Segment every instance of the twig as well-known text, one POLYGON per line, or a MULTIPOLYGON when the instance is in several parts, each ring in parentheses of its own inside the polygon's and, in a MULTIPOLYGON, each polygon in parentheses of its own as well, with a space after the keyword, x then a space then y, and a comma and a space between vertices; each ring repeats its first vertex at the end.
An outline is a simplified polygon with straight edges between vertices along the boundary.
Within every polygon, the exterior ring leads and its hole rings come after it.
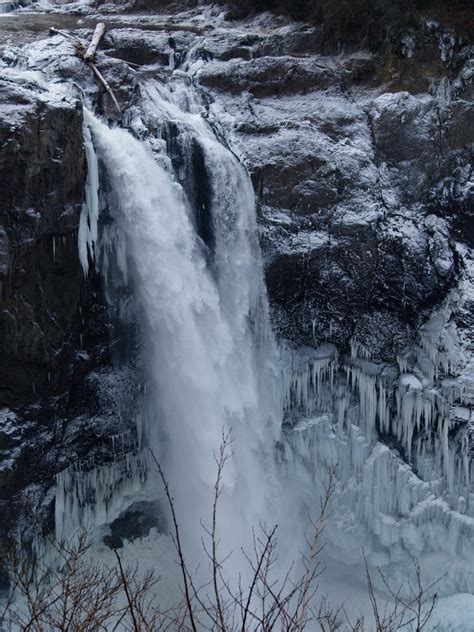
POLYGON ((180 539, 180 533, 174 506, 174 501, 171 495, 168 482, 165 476, 162 468, 151 447, 149 447, 149 451, 156 466, 161 480, 165 489, 165 493, 171 512, 175 536, 175 541, 179 559, 180 568, 182 573, 185 595, 186 604, 190 622, 193 632, 197 632, 197 628, 194 616, 189 587, 188 574, 183 551, 180 539))
POLYGON ((214 490, 214 496, 212 514, 212 533, 211 537, 212 545, 212 556, 213 584, 215 597, 220 626, 222 632, 226 629, 223 610, 218 587, 218 571, 220 567, 217 557, 217 508, 218 502, 221 492, 221 482, 223 469, 227 460, 228 456, 226 452, 229 440, 223 431, 218 460, 216 458, 217 468, 217 475, 214 490))
POLYGON ((117 560, 118 565, 121 578, 128 604, 128 606, 132 620, 134 629, 135 632, 140 632, 140 630, 135 616, 133 604, 130 594, 127 580, 125 576, 123 567, 122 562, 120 556, 114 547, 113 551, 117 560))
POLYGON ((121 112, 121 109, 111 87, 97 68, 93 62, 86 62, 93 72, 101 82, 112 99, 118 111, 121 112))

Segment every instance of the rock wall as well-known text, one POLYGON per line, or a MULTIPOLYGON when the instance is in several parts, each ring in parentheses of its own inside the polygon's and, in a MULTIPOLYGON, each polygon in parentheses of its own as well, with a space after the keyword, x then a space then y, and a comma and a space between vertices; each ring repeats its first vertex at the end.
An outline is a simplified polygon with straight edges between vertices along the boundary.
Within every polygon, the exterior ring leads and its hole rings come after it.
POLYGON ((365 51, 336 57, 318 56, 317 31, 312 42, 307 29, 295 30, 289 38, 272 34, 253 45, 250 62, 235 52, 236 59, 215 59, 198 72, 198 81, 212 96, 211 109, 219 126, 252 174, 259 205, 268 288, 278 332, 298 344, 331 339, 346 349, 352 336, 364 339, 379 359, 393 360, 431 308, 442 300, 460 270, 451 227, 472 203, 471 159, 472 137, 458 134, 473 112, 465 97, 471 83, 463 78, 472 71, 468 49, 458 42, 443 63, 438 45, 443 37, 443 29, 433 31, 421 29, 419 49, 376 54, 365 51), (410 71, 423 63, 426 74, 417 81, 410 71), (432 85, 428 92, 427 75, 432 85))
POLYGON ((79 269, 76 240, 78 219, 83 200, 84 162, 82 146, 82 109, 79 100, 67 100, 56 103, 37 97, 31 90, 2 80, 2 117, 0 123, 2 150, 0 181, 2 192, 3 255, 2 260, 4 310, 2 323, 5 339, 2 384, 2 402, 8 406, 24 406, 35 400, 38 394, 62 395, 71 381, 72 357, 79 344, 78 335, 80 319, 79 308, 83 280, 79 269))
MULTIPOLYGON (((50 99, 48 93, 30 85, 18 85, 12 77, 1 80, 0 132, 2 148, 0 163, 2 260, 2 320, 1 405, 10 411, 3 414, 13 422, 2 424, 1 447, 4 458, 0 475, 0 499, 11 499, 12 491, 41 478, 45 470, 52 469, 51 457, 43 452, 52 448, 58 429, 55 417, 67 403, 69 389, 77 376, 76 359, 83 319, 88 317, 87 308, 83 317, 80 312, 84 282, 78 262, 76 239, 78 219, 83 200, 84 159, 82 147, 82 105, 75 99, 50 99)), ((94 335, 94 326, 91 318, 90 337, 94 335)))

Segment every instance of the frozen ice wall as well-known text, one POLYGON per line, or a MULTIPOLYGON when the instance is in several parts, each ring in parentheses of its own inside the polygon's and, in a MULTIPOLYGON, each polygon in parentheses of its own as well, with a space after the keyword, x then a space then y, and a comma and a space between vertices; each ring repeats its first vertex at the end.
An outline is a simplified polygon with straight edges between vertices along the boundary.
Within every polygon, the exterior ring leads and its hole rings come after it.
POLYGON ((98 162, 92 141, 90 130, 85 119, 83 125, 84 142, 87 166, 87 174, 85 188, 85 198, 80 218, 78 236, 78 247, 80 260, 86 276, 89 269, 89 261, 95 262, 98 234, 99 204, 99 177, 98 162))
POLYGON ((340 358, 329 344, 314 350, 284 351, 282 367, 285 419, 285 437, 281 466, 285 470, 289 487, 309 509, 314 505, 327 472, 333 468, 338 482, 332 505, 332 521, 328 536, 328 550, 333 556, 346 562, 360 560, 362 546, 371 563, 390 568, 389 573, 396 574, 396 568, 418 557, 430 578, 445 576, 439 590, 448 593, 473 590, 474 532, 474 497, 472 491, 472 459, 469 436, 472 401, 469 356, 462 349, 452 316, 458 292, 454 292, 420 329, 417 343, 400 358, 398 367, 372 362, 369 352, 354 340, 350 356, 340 358))

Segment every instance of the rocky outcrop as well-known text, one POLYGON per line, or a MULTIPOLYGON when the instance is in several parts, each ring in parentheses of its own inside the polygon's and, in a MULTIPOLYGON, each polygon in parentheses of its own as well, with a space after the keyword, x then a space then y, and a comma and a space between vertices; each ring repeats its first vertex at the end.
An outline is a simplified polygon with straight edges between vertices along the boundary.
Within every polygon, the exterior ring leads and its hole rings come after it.
POLYGON ((221 90, 233 94, 240 94, 244 91, 255 97, 276 97, 289 94, 307 93, 314 90, 327 88, 335 82, 329 66, 322 64, 315 64, 313 60, 296 60, 284 57, 263 57, 258 64, 254 61, 230 60, 225 66, 217 65, 212 65, 201 72, 199 80, 201 85, 221 90))
POLYGON ((369 346, 380 358, 390 361, 407 344, 424 315, 445 296, 459 270, 450 227, 454 215, 439 208, 449 179, 451 188, 467 199, 473 194, 468 173, 472 139, 456 132, 468 119, 473 108, 462 98, 467 84, 462 78, 471 64, 461 43, 453 41, 448 59, 442 60, 443 32, 420 31, 421 49, 376 55, 365 51, 338 58, 313 55, 310 47, 304 59, 291 57, 279 44, 277 57, 255 57, 251 62, 213 61, 198 72, 198 81, 209 93, 216 124, 251 172, 258 200, 269 295, 279 333, 299 344, 331 339, 346 349, 351 338, 371 330, 369 346), (426 74, 420 81, 406 79, 414 57, 424 59, 425 72, 430 62, 431 93, 427 92, 426 74), (397 75, 401 90, 394 91, 395 76, 387 91, 385 65, 397 58, 397 75), (438 85, 449 91, 448 99, 440 97, 438 85), (457 172, 459 179, 453 182, 452 174, 457 172))
POLYGON ((2 324, 5 343, 3 356, 2 401, 7 406, 24 405, 34 400, 37 393, 62 394, 73 376, 63 368, 73 366, 72 358, 80 340, 73 338, 81 330, 79 308, 81 296, 82 276, 79 268, 76 243, 78 219, 82 204, 85 167, 82 146, 82 107, 77 100, 69 99, 54 101, 38 97, 33 91, 4 80, 0 87, 2 94, 1 129, 2 157, 0 184, 2 191, 3 256, 2 262, 4 311, 2 324))
MULTIPOLYGON (((46 402, 55 399, 58 406, 73 381, 80 333, 82 329, 80 309, 82 281, 76 246, 77 224, 83 198, 84 159, 82 149, 82 116, 79 101, 71 99, 52 98, 37 86, 19 85, 13 79, 1 81, 2 106, 0 124, 2 151, 0 174, 2 193, 1 217, 2 227, 2 405, 11 410, 31 410, 31 421, 28 414, 17 416, 12 412, 4 414, 2 450, 4 455, 0 488, 3 501, 11 495, 13 490, 28 483, 28 462, 32 455, 26 447, 25 435, 43 435, 43 445, 50 443, 55 432, 54 413, 46 402)), ((40 470, 49 466, 45 462, 38 466, 40 470)), ((39 472, 35 471, 33 480, 40 478, 39 472)))

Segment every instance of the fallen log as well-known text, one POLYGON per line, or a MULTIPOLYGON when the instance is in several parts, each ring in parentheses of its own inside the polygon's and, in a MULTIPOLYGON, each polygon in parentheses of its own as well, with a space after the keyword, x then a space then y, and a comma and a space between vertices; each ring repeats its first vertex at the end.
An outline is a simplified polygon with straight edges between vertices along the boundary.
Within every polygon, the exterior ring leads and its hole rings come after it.
POLYGON ((52 35, 60 35, 71 41, 74 46, 76 54, 85 63, 89 66, 96 77, 100 81, 111 98, 118 111, 122 111, 111 87, 98 69, 94 62, 98 45, 105 32, 105 23, 98 23, 95 28, 91 41, 87 49, 83 42, 78 38, 65 31, 60 30, 50 26, 49 33, 52 35))
POLYGON ((92 38, 91 42, 85 53, 83 58, 86 63, 94 61, 95 56, 97 47, 99 43, 105 32, 105 23, 98 23, 95 28, 92 38))

